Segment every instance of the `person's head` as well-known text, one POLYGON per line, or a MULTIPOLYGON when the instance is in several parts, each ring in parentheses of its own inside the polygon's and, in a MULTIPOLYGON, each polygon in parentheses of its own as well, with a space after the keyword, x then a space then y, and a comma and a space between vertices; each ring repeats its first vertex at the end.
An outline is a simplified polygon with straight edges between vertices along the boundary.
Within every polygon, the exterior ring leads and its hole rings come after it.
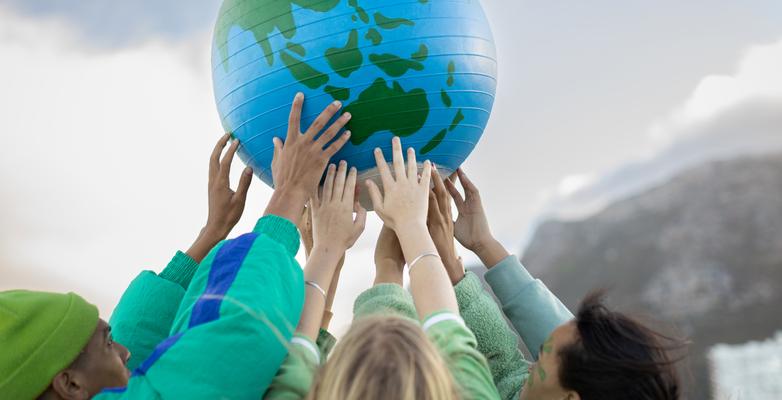
POLYGON ((372 399, 426 400, 458 398, 455 384, 445 362, 419 325, 407 319, 393 316, 372 316, 357 320, 335 348, 329 359, 319 372, 307 399, 338 399, 349 400, 372 399))
POLYGON ((609 310, 602 302, 602 292, 596 292, 589 295, 582 301, 575 319, 556 328, 540 349, 538 361, 530 366, 530 374, 520 396, 522 400, 546 400, 551 399, 588 400, 636 399, 641 400, 671 400, 680 398, 680 387, 675 368, 675 360, 667 352, 681 348, 682 344, 647 327, 622 313, 609 310))
POLYGON ((103 389, 127 385, 129 373, 125 365, 131 355, 126 348, 112 341, 109 324, 99 318, 97 308, 74 293, 61 294, 15 290, 0 293, 0 341, 9 351, 4 350, 0 355, 0 398, 89 399, 103 389))

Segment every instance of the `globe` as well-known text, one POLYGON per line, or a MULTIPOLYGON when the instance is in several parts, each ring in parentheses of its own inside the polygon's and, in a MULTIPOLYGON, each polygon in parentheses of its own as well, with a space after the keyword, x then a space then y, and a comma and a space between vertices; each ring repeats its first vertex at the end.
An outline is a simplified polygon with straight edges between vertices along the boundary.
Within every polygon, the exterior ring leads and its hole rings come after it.
MULTIPOLYGON (((387 160, 391 160, 391 137, 400 136, 404 147, 414 147, 419 163, 431 159, 442 173, 450 174, 463 163, 479 141, 490 115, 495 95, 497 68, 493 38, 485 15, 478 0, 224 0, 214 31, 212 62, 214 94, 223 127, 240 141, 239 156, 266 184, 273 185, 271 171, 274 136, 284 139, 291 103, 297 91, 306 94, 301 123, 304 130, 329 103, 338 99, 353 116, 347 127, 351 132, 350 141, 333 157, 332 162, 345 160, 359 171, 359 179, 373 179, 380 184, 373 151, 377 147, 382 149, 387 160)), ((367 196, 362 195, 362 204, 368 206, 367 196)))

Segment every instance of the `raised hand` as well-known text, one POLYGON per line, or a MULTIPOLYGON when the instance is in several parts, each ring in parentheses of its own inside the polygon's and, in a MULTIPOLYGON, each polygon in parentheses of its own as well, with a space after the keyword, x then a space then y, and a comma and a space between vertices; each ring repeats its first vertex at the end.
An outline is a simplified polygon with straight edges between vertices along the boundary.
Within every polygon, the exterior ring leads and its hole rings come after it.
POLYGON ((442 259, 444 265, 452 284, 455 285, 464 277, 465 271, 462 263, 455 251, 454 234, 454 223, 452 219, 451 206, 452 199, 448 192, 440 175, 436 168, 432 169, 432 179, 434 186, 429 195, 429 205, 427 219, 427 225, 429 232, 442 259))
POLYGON ((383 194, 373 181, 366 182, 374 209, 386 225, 398 234, 400 227, 410 225, 425 226, 428 203, 428 194, 431 175, 431 165, 429 161, 424 162, 423 171, 419 180, 415 152, 411 147, 407 152, 407 167, 402 154, 401 141, 397 136, 392 139, 393 165, 393 176, 380 149, 375 149, 374 154, 383 185, 383 194))
POLYGON ((304 275, 307 288, 305 303, 297 331, 315 340, 319 330, 324 324, 324 317, 331 319, 327 308, 330 304, 329 297, 333 297, 332 285, 336 285, 335 275, 341 264, 341 260, 346 249, 352 246, 363 231, 366 219, 366 211, 354 200, 357 171, 354 167, 347 173, 347 164, 343 161, 337 169, 333 164, 329 166, 322 191, 311 200, 313 247, 304 269, 304 275), (355 220, 352 214, 356 211, 355 220))
POLYGON ((312 214, 313 249, 329 249, 343 252, 352 246, 364 230, 366 218, 366 211, 354 200, 357 171, 353 167, 347 174, 347 162, 341 161, 338 170, 334 164, 329 166, 322 192, 313 199, 311 204, 312 214), (353 215, 354 209, 357 215, 354 221, 353 215))
POLYGON ((341 109, 341 103, 336 101, 329 105, 316 119, 306 131, 302 133, 300 125, 304 96, 300 92, 294 99, 290 113, 287 135, 284 143, 278 138, 274 138, 274 152, 272 164, 272 174, 275 188, 275 192, 264 214, 274 214, 297 222, 305 201, 316 193, 319 182, 330 158, 342 148, 350 137, 350 132, 346 131, 338 138, 330 143, 351 118, 350 113, 345 113, 323 131, 327 123, 341 109))
POLYGON ((457 240, 466 248, 478 255, 486 266, 490 268, 495 265, 509 254, 492 235, 482 203, 480 194, 478 189, 470 180, 461 168, 457 170, 458 180, 465 193, 464 198, 450 179, 445 182, 445 186, 452 197, 458 211, 458 217, 454 224, 454 234, 457 240))
POLYGON ((211 155, 210 160, 208 178, 208 213, 207 222, 194 243, 186 253, 199 263, 213 247, 227 236, 240 219, 244 211, 247 194, 252 178, 252 170, 248 167, 244 169, 236 191, 231 190, 229 176, 232 162, 240 141, 234 140, 221 160, 220 156, 231 138, 230 134, 225 134, 217 143, 211 155))

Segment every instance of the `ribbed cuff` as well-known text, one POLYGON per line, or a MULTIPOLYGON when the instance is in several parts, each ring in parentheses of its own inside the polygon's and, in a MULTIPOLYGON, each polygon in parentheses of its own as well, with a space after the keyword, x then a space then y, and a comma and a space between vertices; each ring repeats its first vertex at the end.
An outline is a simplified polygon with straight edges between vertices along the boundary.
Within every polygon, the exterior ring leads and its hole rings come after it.
POLYGON ((298 251, 300 243, 300 236, 297 228, 290 220, 274 215, 267 215, 259 219, 254 229, 254 233, 263 234, 280 243, 288 251, 291 256, 295 256, 298 251))
POLYGON ((178 251, 162 272, 158 275, 159 277, 180 285, 183 289, 187 290, 192 279, 197 269, 199 264, 189 256, 181 251, 178 251))
POLYGON ((479 278, 472 271, 466 271, 464 278, 455 285, 454 288, 460 313, 470 306, 476 298, 478 298, 483 290, 483 286, 479 278))
POLYGON ((410 300, 412 303, 412 296, 400 285, 393 283, 380 283, 366 290, 359 295, 354 302, 354 313, 367 302, 375 298, 389 296, 389 297, 400 298, 404 300, 410 300))
POLYGON ((509 255, 486 273, 484 277, 501 303, 504 304, 518 294, 524 285, 535 280, 514 255, 509 255))

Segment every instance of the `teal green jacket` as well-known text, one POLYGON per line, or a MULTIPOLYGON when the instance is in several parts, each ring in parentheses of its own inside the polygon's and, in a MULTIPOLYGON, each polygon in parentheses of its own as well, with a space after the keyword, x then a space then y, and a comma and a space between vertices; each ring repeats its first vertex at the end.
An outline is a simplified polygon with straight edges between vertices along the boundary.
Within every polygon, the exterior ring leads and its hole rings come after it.
MULTIPOLYGON (((516 399, 528 377, 529 363, 519 350, 518 337, 508 326, 494 299, 483 289, 483 285, 475 274, 468 271, 463 279, 454 286, 461 316, 477 339, 478 350, 486 357, 492 374, 493 380, 502 399, 516 399)), ((533 278, 515 256, 509 256, 489 270, 485 276, 502 306, 503 311, 536 360, 539 348, 557 326, 573 318, 572 314, 545 286, 541 281, 533 278)), ((411 295, 398 285, 384 284, 375 286, 361 294, 354 304, 354 314, 361 315, 379 312, 392 312, 415 319, 417 315, 411 295)))
POLYGON ((106 389, 94 398, 99 400, 122 399, 259 399, 268 387, 287 354, 287 348, 303 307, 304 289, 302 270, 294 258, 299 246, 298 230, 290 221, 276 216, 266 216, 259 220, 253 232, 219 243, 207 256, 193 273, 194 263, 183 254, 178 253, 163 273, 142 272, 131 284, 122 297, 111 319, 115 340, 127 346, 131 352, 132 375, 127 387, 106 389))

